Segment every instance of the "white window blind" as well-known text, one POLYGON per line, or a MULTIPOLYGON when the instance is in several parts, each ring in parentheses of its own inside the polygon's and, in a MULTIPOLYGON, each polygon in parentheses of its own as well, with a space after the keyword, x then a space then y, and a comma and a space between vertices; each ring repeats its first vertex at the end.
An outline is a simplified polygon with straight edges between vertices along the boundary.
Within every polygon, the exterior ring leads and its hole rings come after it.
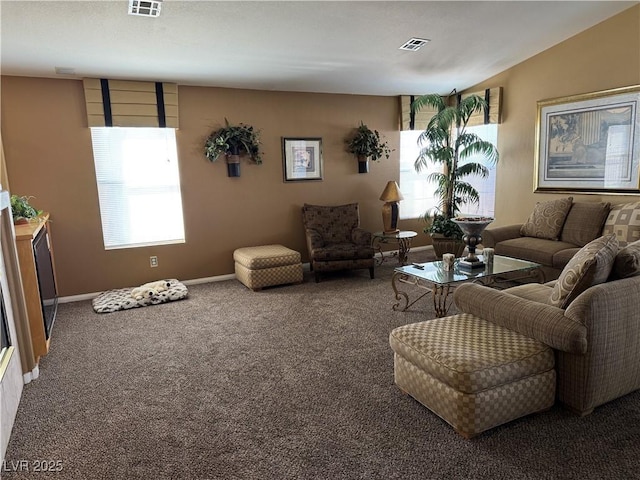
MULTIPOLYGON (((432 209, 438 205, 438 199, 434 197, 435 184, 427 181, 427 176, 441 166, 431 164, 419 173, 414 169, 414 163, 420 152, 420 148, 417 143, 418 136, 423 132, 416 130, 401 131, 400 160, 400 186, 404 199, 400 204, 400 215, 401 219, 419 218, 427 211, 432 209)), ((460 204, 461 213, 484 216, 493 216, 495 208, 495 198, 496 166, 488 163, 480 157, 471 160, 484 164, 489 170, 489 175, 486 179, 476 175, 464 178, 466 181, 476 188, 480 197, 479 205, 471 204, 460 204)), ((467 127, 467 132, 476 134, 485 140, 497 145, 498 125, 494 124, 467 127)))
POLYGON ((170 128, 131 128, 93 127, 91 131, 105 249, 111 249, 184 242, 184 228, 175 130, 170 128))
POLYGON ((438 168, 438 166, 430 164, 418 174, 414 167, 414 163, 419 154, 418 138, 422 131, 418 130, 401 131, 400 156, 400 182, 399 186, 404 198, 400 203, 399 211, 401 219, 412 219, 421 217, 426 211, 437 205, 437 199, 434 197, 435 185, 427 181, 427 176, 438 168))

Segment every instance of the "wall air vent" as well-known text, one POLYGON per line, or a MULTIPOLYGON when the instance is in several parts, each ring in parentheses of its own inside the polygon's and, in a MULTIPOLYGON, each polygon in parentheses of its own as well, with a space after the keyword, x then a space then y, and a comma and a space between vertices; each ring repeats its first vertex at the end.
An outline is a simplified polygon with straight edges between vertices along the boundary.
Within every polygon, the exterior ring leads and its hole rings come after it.
POLYGON ((128 13, 131 15, 143 16, 152 17, 156 17, 160 16, 162 0, 129 0, 129 6, 128 13))
POLYGON ((422 46, 429 42, 431 40, 416 38, 415 37, 410 39, 401 46, 398 49, 410 51, 415 51, 419 50, 422 46))

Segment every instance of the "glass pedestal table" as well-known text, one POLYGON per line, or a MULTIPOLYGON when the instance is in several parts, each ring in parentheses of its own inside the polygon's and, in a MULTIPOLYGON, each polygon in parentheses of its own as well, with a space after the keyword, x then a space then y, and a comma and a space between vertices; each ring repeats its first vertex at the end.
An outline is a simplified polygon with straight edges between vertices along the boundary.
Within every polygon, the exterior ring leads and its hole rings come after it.
POLYGON ((445 270, 443 261, 436 261, 399 267, 395 268, 392 278, 392 287, 397 301, 392 308, 397 311, 404 311, 428 294, 432 294, 435 312, 438 317, 446 316, 449 306, 447 302, 456 285, 461 283, 470 281, 488 285, 496 282, 498 276, 507 280, 514 280, 526 278, 534 278, 539 282, 543 282, 543 276, 540 264, 504 256, 495 255, 492 263, 486 263, 484 268, 472 269, 460 267, 458 263, 460 259, 456 259, 452 270, 445 270), (398 289, 404 285, 412 285, 426 291, 410 302, 408 293, 398 289))

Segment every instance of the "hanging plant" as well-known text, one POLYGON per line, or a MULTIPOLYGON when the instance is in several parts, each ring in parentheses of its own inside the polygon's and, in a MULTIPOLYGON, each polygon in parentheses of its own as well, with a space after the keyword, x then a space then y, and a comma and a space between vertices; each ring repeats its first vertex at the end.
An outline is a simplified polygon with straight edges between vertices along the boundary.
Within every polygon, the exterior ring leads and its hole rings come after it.
POLYGON ((345 141, 347 145, 347 151, 355 156, 359 163, 359 173, 368 173, 368 160, 379 161, 383 156, 388 159, 393 150, 389 147, 388 142, 382 141, 381 136, 377 130, 372 130, 362 122, 345 141))
POLYGON ((225 126, 214 131, 207 139, 205 143, 205 155, 208 160, 212 162, 216 161, 220 155, 227 155, 228 172, 229 176, 240 176, 239 157, 244 155, 248 157, 251 161, 257 164, 262 164, 262 159, 260 149, 261 144, 259 131, 252 126, 244 124, 231 125, 225 117, 225 126))

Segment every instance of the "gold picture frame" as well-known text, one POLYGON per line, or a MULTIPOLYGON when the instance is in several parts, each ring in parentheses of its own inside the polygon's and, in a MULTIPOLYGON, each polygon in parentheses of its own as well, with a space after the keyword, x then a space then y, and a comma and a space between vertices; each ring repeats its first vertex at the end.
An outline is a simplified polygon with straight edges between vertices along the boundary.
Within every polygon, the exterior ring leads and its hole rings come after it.
POLYGON ((534 192, 545 192, 597 194, 640 195, 640 85, 609 90, 546 100, 537 102, 537 113, 534 184, 534 192))

